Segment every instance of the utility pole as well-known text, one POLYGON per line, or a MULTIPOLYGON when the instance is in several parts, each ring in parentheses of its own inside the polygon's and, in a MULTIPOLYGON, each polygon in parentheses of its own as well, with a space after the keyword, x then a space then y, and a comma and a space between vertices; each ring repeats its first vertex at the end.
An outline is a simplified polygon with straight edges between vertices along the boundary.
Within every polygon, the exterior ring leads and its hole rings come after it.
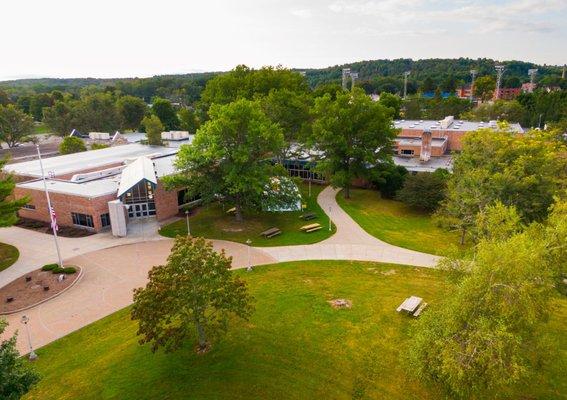
POLYGON ((471 81, 470 96, 470 101, 473 102, 474 98, 474 88, 475 78, 477 74, 477 70, 473 70, 470 70, 471 77, 472 77, 471 81))
POLYGON ((528 75, 530 78, 530 87, 529 92, 531 93, 534 91, 535 81, 538 70, 539 69, 529 69, 528 71, 528 75))
POLYGON ((343 90, 347 90, 348 77, 350 76, 350 72, 351 72, 350 68, 343 68, 342 71, 342 86, 343 90))
POLYGON ((407 86, 408 76, 409 76, 411 72, 410 71, 406 71, 405 73, 404 71, 404 86, 403 99, 406 99, 407 95, 407 86))
POLYGON ((501 65, 496 65, 495 68, 497 72, 496 94, 495 98, 498 99, 500 98, 500 89, 502 82, 502 76, 504 72, 505 68, 505 66, 501 65))

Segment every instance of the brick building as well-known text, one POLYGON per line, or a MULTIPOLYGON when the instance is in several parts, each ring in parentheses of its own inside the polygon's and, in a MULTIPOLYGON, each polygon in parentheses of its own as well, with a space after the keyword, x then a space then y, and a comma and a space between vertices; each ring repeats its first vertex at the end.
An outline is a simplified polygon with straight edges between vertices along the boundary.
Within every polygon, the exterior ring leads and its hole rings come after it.
MULTIPOLYGON (((125 233, 125 226, 119 227, 132 219, 156 216, 159 221, 174 217, 185 203, 184 191, 166 191, 160 179, 175 172, 173 164, 178 149, 129 143, 126 145, 43 159, 44 170, 47 177, 46 181, 52 205, 57 216, 58 224, 62 226, 73 226, 95 231, 111 229, 125 233)), ((17 199, 28 195, 30 202, 19 211, 20 217, 49 222, 50 220, 39 161, 35 160, 19 163, 6 165, 5 170, 15 175, 18 182, 13 194, 17 199)))

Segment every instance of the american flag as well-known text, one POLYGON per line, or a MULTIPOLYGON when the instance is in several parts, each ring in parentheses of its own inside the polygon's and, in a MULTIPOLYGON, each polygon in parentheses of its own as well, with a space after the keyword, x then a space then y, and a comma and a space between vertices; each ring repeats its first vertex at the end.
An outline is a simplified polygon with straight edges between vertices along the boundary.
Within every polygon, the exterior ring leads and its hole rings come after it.
POLYGON ((58 231, 58 227, 57 222, 56 215, 53 207, 52 206, 50 211, 51 219, 51 228, 55 231, 57 232, 58 231))

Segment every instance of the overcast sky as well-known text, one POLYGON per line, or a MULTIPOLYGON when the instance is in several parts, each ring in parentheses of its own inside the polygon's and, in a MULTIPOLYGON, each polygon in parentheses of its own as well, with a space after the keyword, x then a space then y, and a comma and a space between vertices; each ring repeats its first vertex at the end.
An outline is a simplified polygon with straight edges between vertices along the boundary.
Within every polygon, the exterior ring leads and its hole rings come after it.
POLYGON ((567 0, 315 0, 307 1, 285 0, 217 0, 195 1, 151 0, 0 0, 0 80, 35 77, 127 77, 200 71, 228 70, 241 63, 255 67, 280 64, 290 67, 321 67, 355 61, 386 58, 485 57, 506 60, 513 59, 560 65, 567 63, 567 0))

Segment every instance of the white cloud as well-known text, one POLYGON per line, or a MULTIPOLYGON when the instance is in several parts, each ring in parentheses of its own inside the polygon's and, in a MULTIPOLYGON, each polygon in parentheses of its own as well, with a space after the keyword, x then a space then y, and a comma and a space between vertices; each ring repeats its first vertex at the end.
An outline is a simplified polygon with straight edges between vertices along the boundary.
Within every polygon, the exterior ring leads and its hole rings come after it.
POLYGON ((299 18, 306 19, 308 19, 312 17, 312 11, 309 9, 292 9, 291 12, 291 14, 299 18))

